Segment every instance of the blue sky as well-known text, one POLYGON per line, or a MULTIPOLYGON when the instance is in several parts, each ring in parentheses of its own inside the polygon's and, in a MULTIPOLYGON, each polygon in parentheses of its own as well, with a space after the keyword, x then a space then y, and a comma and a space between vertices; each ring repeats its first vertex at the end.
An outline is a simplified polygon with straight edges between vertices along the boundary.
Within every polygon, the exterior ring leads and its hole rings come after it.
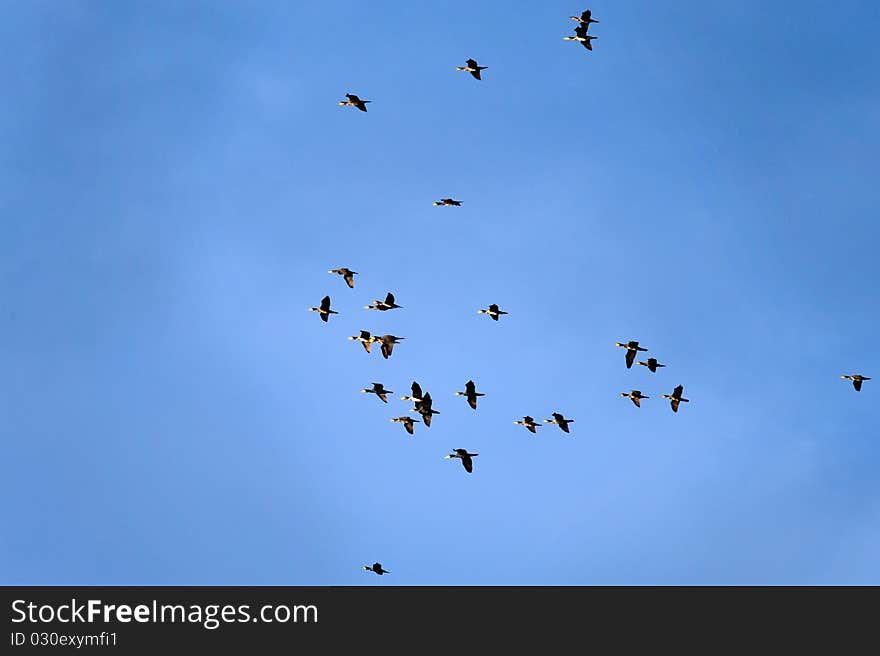
POLYGON ((867 2, 593 3, 594 52, 564 40, 582 6, 568 2, 426 3, 299 2, 5 3, 2 24, 4 101, 0 106, 0 426, 4 444, 0 584, 880 584, 880 399, 877 156, 880 146, 877 30, 880 6, 867 2), (412 437, 387 420, 412 406, 398 399, 417 379, 442 414, 412 437), (668 368, 626 370, 615 340, 639 339, 668 368), (406 337, 388 361, 345 339, 363 329, 406 337), (558 411, 575 419, 570 436, 547 424, 533 436, 512 420, 558 411), (479 453, 472 476, 442 456, 458 446, 479 453), (485 394, 476 413, 454 394, 471 377, 485 394), (390 290, 404 309, 378 314, 362 307, 390 290), (340 313, 325 324, 307 310, 327 293, 340 313), (675 415, 661 396, 679 383, 691 400, 675 415), (389 406, 358 391, 375 380, 395 391, 389 406), (372 101, 367 114, 335 105, 347 91, 372 101), (470 56, 487 67, 481 83, 454 69, 470 56), (326 270, 343 265, 359 271, 354 291, 326 270), (497 323, 475 312, 493 301, 511 313, 497 323), (651 397, 638 409, 617 394, 634 387, 651 397), (840 374, 874 376, 858 395, 840 374), (378 559, 392 574, 381 579, 359 568, 378 559), (432 207, 444 195, 464 200, 462 208, 432 207))

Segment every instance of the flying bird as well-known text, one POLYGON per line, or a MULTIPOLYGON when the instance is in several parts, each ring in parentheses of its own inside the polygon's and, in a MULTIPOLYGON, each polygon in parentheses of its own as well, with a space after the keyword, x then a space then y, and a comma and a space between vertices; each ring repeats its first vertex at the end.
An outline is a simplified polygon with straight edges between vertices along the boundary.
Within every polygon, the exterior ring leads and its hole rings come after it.
POLYGON ((369 100, 361 100, 358 96, 353 94, 347 93, 346 96, 348 100, 346 101, 339 101, 339 106, 353 106, 364 112, 367 112, 366 104, 372 102, 369 100))
POLYGON ((368 331, 360 331, 360 336, 349 336, 348 338, 349 340, 360 341, 367 353, 371 353, 371 346, 373 342, 381 341, 376 337, 371 335, 368 331))
POLYGON ((417 410, 419 405, 423 401, 421 386, 414 380, 411 387, 412 395, 410 396, 400 396, 401 400, 408 401, 406 400, 413 401, 417 407, 413 410, 417 410))
POLYGON ((403 308, 395 303, 395 299, 392 293, 388 292, 384 301, 376 300, 373 301, 374 305, 363 306, 367 309, 382 311, 398 308, 403 308))
POLYGON ((443 198, 439 201, 434 201, 433 204, 435 206, 462 206, 462 201, 449 198, 443 198))
POLYGON ((563 37, 565 40, 578 41, 588 50, 592 51, 593 49, 591 41, 598 37, 587 34, 587 26, 584 24, 580 24, 575 29, 575 36, 569 36, 563 37))
POLYGON ((597 23, 601 21, 596 20, 591 18, 591 10, 586 10, 582 12, 581 17, 575 16, 570 16, 570 19, 578 22, 588 27, 590 23, 597 23))
POLYGON ((330 270, 327 272, 342 275, 344 280, 350 288, 354 288, 354 281, 353 276, 358 273, 346 268, 339 268, 337 269, 330 270))
POLYGON ((851 380, 856 391, 861 391, 863 381, 871 380, 871 378, 858 374, 853 375, 842 375, 841 378, 851 380))
POLYGON ((393 336, 394 335, 384 335, 375 338, 373 340, 381 343, 381 351, 384 358, 388 359, 392 353, 394 345, 405 338, 393 336))
POLYGON ((559 413, 554 412, 552 415, 553 419, 544 419, 545 423, 550 423, 557 424, 563 432, 568 433, 570 432, 568 425, 569 423, 573 423, 575 421, 572 419, 565 419, 563 415, 559 413))
POLYGON ((541 426, 535 422, 531 416, 524 416, 523 420, 517 420, 513 422, 516 424, 523 425, 532 433, 536 434, 536 428, 541 426))
POLYGON ((640 400, 649 398, 651 398, 647 396, 643 396, 639 390, 632 390, 628 393, 620 393, 620 396, 630 398, 634 404, 638 407, 640 407, 640 400))
POLYGON ((670 399, 673 412, 677 412, 680 402, 688 402, 690 400, 682 397, 683 391, 683 385, 679 385, 674 388, 672 395, 662 394, 663 398, 670 399))
POLYGON ((383 569, 382 565, 378 562, 371 565, 373 566, 364 565, 363 568, 366 571, 372 571, 379 575, 384 575, 382 574, 390 573, 390 571, 383 569))
POLYGON ((330 314, 337 314, 339 313, 329 308, 331 301, 329 295, 323 298, 321 302, 320 307, 310 307, 308 310, 318 312, 321 319, 326 323, 328 320, 330 314))
POLYGON ((361 393, 372 393, 377 395, 383 402, 388 403, 387 396, 385 395, 393 393, 393 390, 388 390, 384 388, 383 383, 379 382, 374 382, 372 388, 366 389, 361 389, 361 393))
POLYGON ((426 427, 431 427, 432 416, 441 413, 432 409, 432 401, 430 393, 425 393, 421 401, 416 402, 416 407, 410 411, 413 412, 418 412, 422 417, 426 427))
POLYGON ((489 68, 485 66, 479 66, 474 59, 467 59, 466 62, 467 66, 463 67, 457 67, 456 70, 461 71, 466 71, 471 73, 474 78, 481 80, 481 71, 489 68))
POLYGON ((639 351, 647 351, 648 349, 639 346, 639 341, 630 341, 626 343, 616 342, 616 347, 622 347, 627 349, 626 358, 626 367, 631 368, 635 360, 636 354, 639 351))
POLYGON ((476 312, 479 314, 488 314, 493 320, 498 321, 500 315, 505 315, 509 312, 501 311, 497 304, 491 304, 488 309, 480 309, 476 312))
POLYGON ((665 367, 666 365, 660 363, 654 358, 650 358, 646 361, 639 361, 635 364, 645 366, 652 372, 656 372, 657 368, 661 367, 665 367))
POLYGON ((485 394, 476 392, 474 382, 470 379, 466 384, 464 392, 460 391, 455 392, 455 395, 460 396, 466 396, 470 407, 475 410, 477 409, 477 397, 486 395, 485 394))
POLYGON ((453 449, 454 452, 445 456, 445 459, 460 458, 464 467, 467 473, 472 473, 473 469, 472 457, 478 456, 478 453, 470 453, 465 449, 453 449))
POLYGON ((408 416, 400 416, 402 417, 392 418, 389 421, 394 422, 403 423, 404 427, 409 434, 412 435, 414 434, 414 423, 420 423, 419 420, 413 418, 408 416))

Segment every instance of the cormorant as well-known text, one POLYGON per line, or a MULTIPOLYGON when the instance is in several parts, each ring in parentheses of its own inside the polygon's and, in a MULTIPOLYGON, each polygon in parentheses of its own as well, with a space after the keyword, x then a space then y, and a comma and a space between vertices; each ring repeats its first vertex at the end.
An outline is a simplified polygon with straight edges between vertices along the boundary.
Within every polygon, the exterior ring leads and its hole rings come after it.
POLYGON ((449 454, 445 456, 445 459, 460 458, 465 469, 468 473, 472 473, 473 468, 472 457, 478 456, 478 453, 470 453, 465 449, 453 449, 454 453, 449 454))
POLYGON ((462 201, 449 198, 443 198, 439 201, 434 201, 433 204, 435 206, 462 206, 462 201))
POLYGON ((339 101, 339 106, 353 106, 364 112, 367 112, 366 103, 372 102, 369 100, 361 100, 358 96, 353 94, 348 93, 344 95, 349 99, 346 101, 339 101))
POLYGON ((597 23, 601 21, 596 20, 591 18, 591 10, 586 10, 582 12, 581 17, 575 16, 570 16, 570 19, 582 24, 588 27, 590 23, 597 23))
POLYGON ((366 352, 371 353, 371 346, 373 342, 382 341, 376 337, 371 335, 368 331, 360 331, 360 336, 349 336, 348 339, 361 342, 366 352))
POLYGON ((406 430, 410 435, 414 435, 414 422, 420 423, 419 420, 413 418, 408 416, 400 416, 402 417, 392 418, 389 420, 393 422, 403 423, 406 430))
POLYGON ((627 349, 626 358, 626 367, 631 369, 638 351, 647 351, 648 349, 639 346, 639 341, 630 341, 626 343, 616 342, 616 347, 622 347, 627 349))
POLYGON ((430 393, 425 393, 421 401, 415 403, 416 407, 411 412, 418 412, 423 418, 426 427, 431 427, 432 416, 441 413, 432 409, 432 401, 430 393))
POLYGON ((620 393, 620 396, 630 398, 634 404, 638 407, 640 407, 640 399, 646 399, 651 397, 643 396, 639 390, 631 390, 631 393, 620 393))
POLYGON ((652 372, 656 372, 657 368, 661 367, 665 367, 666 365, 660 363, 654 358, 650 358, 646 361, 639 361, 635 364, 645 366, 652 372))
POLYGON ((337 314, 339 313, 329 308, 331 302, 329 296, 325 296, 322 300, 320 307, 312 307, 308 310, 318 312, 320 317, 324 322, 328 322, 329 314, 337 314))
POLYGON ((394 344, 405 338, 389 335, 382 335, 382 336, 374 338, 374 340, 381 343, 381 351, 384 358, 388 359, 392 353, 394 344))
POLYGON ((516 424, 523 425, 531 432, 536 434, 536 428, 541 426, 537 424, 531 416, 524 416, 523 420, 517 420, 513 422, 516 424))
POLYGON ((366 571, 372 571, 379 575, 382 575, 386 573, 390 573, 390 571, 383 569, 381 564, 377 562, 370 566, 364 565, 363 568, 366 571))
POLYGON ((345 281, 350 288, 354 288, 354 281, 353 276, 358 273, 346 268, 339 268, 337 269, 330 270, 327 272, 342 275, 345 281))
POLYGON ((858 374, 853 375, 842 375, 841 378, 851 380, 856 391, 860 391, 862 386, 862 382, 867 380, 871 380, 871 378, 858 374))
POLYGON ((470 407, 475 410, 477 409, 477 397, 486 395, 485 394, 475 392, 475 383, 470 379, 466 384, 464 392, 459 391, 455 392, 455 395, 462 396, 466 396, 470 407))
POLYGON ((557 424, 563 432, 569 433, 568 423, 574 423, 574 419, 565 419, 563 415, 559 413, 552 413, 553 419, 544 419, 545 423, 550 423, 557 424))
POLYGON ((388 403, 386 395, 394 392, 392 390, 388 390, 384 388, 383 383, 379 382, 380 383, 374 382, 372 389, 362 389, 361 392, 364 393, 373 393, 377 395, 383 402, 388 403))
POLYGON ((422 391, 420 385, 414 380, 411 387, 412 395, 410 396, 403 396, 399 398, 406 401, 408 400, 414 402, 416 406, 416 410, 418 409, 418 405, 422 402, 422 391))
POLYGON ((395 303, 395 299, 392 293, 388 292, 384 301, 376 300, 373 301, 374 305, 365 306, 365 309, 369 309, 381 311, 385 311, 397 308, 403 308, 395 303))
POLYGON ((580 41, 585 48, 592 51, 593 49, 591 42, 594 39, 598 37, 587 34, 587 28, 585 24, 580 24, 575 29, 575 36, 569 36, 563 37, 565 40, 580 41))
POLYGON ((488 309, 479 309, 477 312, 480 314, 488 314, 493 320, 498 321, 500 315, 505 315, 509 312, 500 311, 498 304, 491 304, 488 309))
POLYGON ((465 61, 467 65, 466 67, 457 67, 456 70, 461 71, 466 71, 471 73, 474 78, 481 80, 481 71, 489 68, 484 66, 479 66, 474 59, 469 59, 465 61))
POLYGON ((690 400, 682 397, 683 389, 683 385, 679 385, 674 388, 672 395, 663 394, 662 397, 665 398, 670 399, 673 412, 677 412, 680 402, 688 402, 690 400))

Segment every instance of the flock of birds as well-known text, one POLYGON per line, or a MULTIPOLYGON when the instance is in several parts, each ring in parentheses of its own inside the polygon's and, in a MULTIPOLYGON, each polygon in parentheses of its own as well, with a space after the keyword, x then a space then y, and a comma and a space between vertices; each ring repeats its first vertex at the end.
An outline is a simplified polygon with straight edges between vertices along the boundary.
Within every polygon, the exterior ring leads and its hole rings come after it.
MULTIPOLYGON (((414 381, 411 387, 411 395, 401 396, 401 400, 413 402, 414 406, 410 411, 421 415, 421 421, 407 415, 391 418, 391 422, 401 423, 409 435, 414 435, 414 423, 422 423, 430 428, 433 415, 440 413, 432 408, 431 394, 423 391, 418 382, 414 381)), ((367 353, 371 353, 372 344, 377 343, 384 358, 389 358, 392 354, 394 346, 405 338, 388 334, 379 336, 372 335, 367 331, 360 331, 359 335, 347 339, 360 342, 367 353)), ((632 340, 625 342, 616 342, 616 346, 626 349, 625 360, 626 368, 631 369, 633 365, 644 366, 652 373, 666 366, 653 357, 636 361, 638 353, 648 351, 637 341, 632 340)), ((588 34, 589 25, 600 22, 593 18, 590 10, 585 10, 578 16, 570 16, 571 20, 577 22, 573 36, 565 36, 563 40, 580 42, 587 50, 593 51, 592 42, 597 36, 588 34)), ((462 448, 455 448, 445 459, 459 459, 468 474, 473 472, 473 458, 479 455, 462 448)), ((476 391, 475 381, 468 380, 463 391, 454 392, 458 396, 464 396, 472 409, 477 410, 477 399, 485 394, 476 391)), ((670 394, 662 394, 662 398, 669 399, 672 411, 677 413, 681 403, 689 403, 689 399, 683 397, 684 387, 679 383, 670 394)), ((374 300, 366 309, 384 311, 403 308, 396 303, 393 293, 388 292, 384 300, 374 300)), ((474 59, 469 57, 463 66, 456 67, 457 71, 469 72, 475 79, 482 80, 481 72, 489 68, 481 65, 474 59)), ((551 419, 543 419, 544 423, 556 424, 564 433, 570 433, 569 425, 575 421, 558 412, 553 412, 551 419)), ((375 394, 383 403, 388 403, 387 395, 394 393, 379 382, 374 382, 371 388, 365 388, 360 391, 366 394, 375 394)), ((354 94, 346 93, 347 100, 338 102, 339 106, 352 106, 366 113, 369 101, 362 99, 354 94)), ((339 313, 331 309, 331 300, 329 295, 323 298, 320 306, 308 309, 318 312, 321 319, 326 323, 330 315, 339 313)), ((354 277, 358 273, 348 268, 336 268, 328 272, 342 276, 349 288, 354 288, 354 277)), ((641 400, 650 398, 637 389, 619 393, 621 397, 629 398, 637 408, 641 408, 641 400)), ((527 414, 520 420, 515 420, 514 424, 521 425, 535 435, 541 424, 527 414)), ((497 304, 490 304, 488 308, 476 310, 480 314, 486 314, 495 321, 509 312, 501 310, 497 304)), ((871 379, 858 373, 840 376, 851 381, 856 391, 861 391, 863 382, 871 379)), ((450 198, 442 198, 433 202, 434 206, 461 206, 463 201, 450 198)), ((363 569, 381 575, 388 573, 379 562, 369 566, 364 564, 363 569)))

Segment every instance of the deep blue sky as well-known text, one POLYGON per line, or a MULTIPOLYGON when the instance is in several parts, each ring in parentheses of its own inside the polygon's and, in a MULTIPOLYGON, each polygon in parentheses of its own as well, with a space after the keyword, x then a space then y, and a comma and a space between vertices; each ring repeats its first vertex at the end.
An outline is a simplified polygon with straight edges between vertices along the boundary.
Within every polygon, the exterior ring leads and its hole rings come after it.
POLYGON ((880 5, 875 2, 527 2, 314 2, 3 3, 0 132, 0 423, 3 451, 0 582, 8 584, 537 584, 880 583, 880 393, 877 178, 880 143, 880 5), (389 419, 412 407, 399 399, 415 378, 431 393, 441 414, 411 437, 389 419), (626 370, 615 340, 639 339, 668 368, 626 370), (406 337, 388 361, 345 339, 362 329, 406 337), (593 53, 562 39, 576 26, 567 17, 589 6, 598 20, 593 53), (542 420, 556 409, 575 419, 570 437, 547 424, 533 436, 512 421, 528 413, 542 420), (471 377, 485 394, 476 413, 452 393, 471 377), (472 475, 442 456, 458 446, 480 453, 472 475), (326 325, 306 309, 327 293, 340 313, 326 325), (379 314, 362 308, 389 290, 405 309, 379 314), (675 415, 660 396, 681 382, 690 401, 675 415), (489 67, 481 83, 454 69, 470 56, 489 67), (395 391, 389 406, 358 391, 374 380, 395 391), (348 91, 373 101, 367 114, 335 105, 348 91), (326 270, 342 265, 360 272, 354 291, 326 270), (494 301, 511 313, 496 324, 475 311, 494 301), (858 395, 839 375, 858 372, 874 377, 858 395), (652 397, 639 410, 617 394, 633 387, 652 397), (359 567, 377 560, 393 573, 381 579, 359 567), (432 207, 443 195, 461 198, 462 208, 432 207))

